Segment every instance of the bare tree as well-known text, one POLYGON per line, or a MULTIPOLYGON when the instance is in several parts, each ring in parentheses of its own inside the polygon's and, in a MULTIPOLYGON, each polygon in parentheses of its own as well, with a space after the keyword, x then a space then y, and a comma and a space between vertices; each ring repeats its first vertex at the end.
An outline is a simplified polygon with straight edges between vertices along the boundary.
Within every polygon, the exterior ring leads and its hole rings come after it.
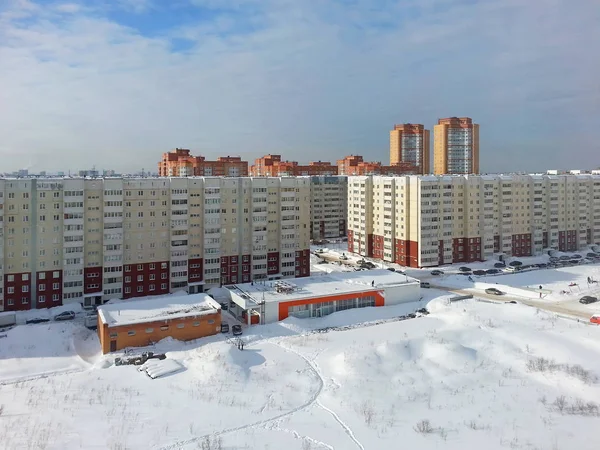
POLYGON ((434 432, 434 429, 428 419, 423 419, 416 424, 414 428, 416 432, 423 434, 430 434, 434 432))

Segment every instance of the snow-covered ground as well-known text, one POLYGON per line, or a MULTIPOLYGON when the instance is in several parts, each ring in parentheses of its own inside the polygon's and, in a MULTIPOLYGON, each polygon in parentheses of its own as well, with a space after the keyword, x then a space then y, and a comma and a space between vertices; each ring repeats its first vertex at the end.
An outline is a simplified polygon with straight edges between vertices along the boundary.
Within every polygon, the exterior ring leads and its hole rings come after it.
POLYGON ((77 323, 54 323, 14 327, 0 342, 0 448, 15 449, 136 448, 193 449, 367 449, 400 448, 423 449, 597 449, 596 429, 600 399, 600 328, 554 317, 527 306, 469 301, 449 304, 444 292, 433 289, 424 292, 432 315, 403 321, 389 320, 422 306, 417 304, 343 311, 320 319, 297 319, 245 329, 246 346, 242 352, 220 335, 188 343, 166 340, 155 348, 182 364, 184 370, 154 381, 130 366, 112 366, 113 356, 100 356, 97 336, 77 323), (311 330, 347 325, 351 329, 317 334, 311 330))

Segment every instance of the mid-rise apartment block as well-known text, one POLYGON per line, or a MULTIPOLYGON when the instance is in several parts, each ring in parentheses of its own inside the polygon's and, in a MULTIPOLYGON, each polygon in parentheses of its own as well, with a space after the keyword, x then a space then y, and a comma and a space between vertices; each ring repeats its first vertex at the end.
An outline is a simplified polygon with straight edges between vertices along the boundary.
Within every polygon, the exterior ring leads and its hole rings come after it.
POLYGON ((409 164, 415 166, 418 174, 430 174, 430 132, 421 124, 402 124, 400 125, 395 125, 393 130, 390 131, 390 166, 396 166, 404 164, 409 164))
POLYGON ((398 162, 397 164, 389 166, 383 165, 379 162, 365 162, 362 156, 358 155, 351 155, 337 161, 338 171, 338 175, 353 176, 376 175, 395 175, 418 174, 420 169, 412 163, 404 162, 398 162))
POLYGON ((11 179, 0 180, 0 271, 3 281, 0 292, 0 311, 50 307, 72 302, 82 303, 86 306, 97 305, 114 298, 128 298, 182 291, 193 293, 219 285, 309 275, 310 211, 310 178, 229 178, 197 177, 193 178, 99 178, 11 179))
POLYGON ((452 117, 438 120, 438 124, 434 126, 434 174, 438 175, 449 174, 479 174, 479 125, 473 123, 472 119, 467 117, 452 117))
POLYGON ((311 239, 318 240, 326 238, 337 238, 346 236, 347 225, 346 221, 347 215, 347 177, 343 176, 314 176, 310 178, 311 182, 311 239))
POLYGON ((207 160, 202 156, 195 156, 191 155, 190 150, 178 148, 172 151, 164 153, 161 160, 158 164, 158 174, 162 177, 179 177, 202 176, 217 176, 240 177, 248 176, 248 161, 242 161, 241 157, 237 156, 218 157, 216 161, 211 161, 207 160))
POLYGON ((436 176, 366 177, 348 177, 348 251, 412 267, 427 267, 492 259, 495 254, 518 257, 540 254, 547 249, 573 251, 600 244, 600 175, 592 174, 543 175, 436 176))
POLYGON ((333 165, 329 162, 319 161, 311 162, 307 165, 301 165, 295 161, 281 161, 281 155, 271 155, 269 154, 255 160, 255 164, 250 169, 251 176, 260 177, 305 176, 316 176, 320 175, 327 176, 337 175, 338 170, 337 166, 333 165))

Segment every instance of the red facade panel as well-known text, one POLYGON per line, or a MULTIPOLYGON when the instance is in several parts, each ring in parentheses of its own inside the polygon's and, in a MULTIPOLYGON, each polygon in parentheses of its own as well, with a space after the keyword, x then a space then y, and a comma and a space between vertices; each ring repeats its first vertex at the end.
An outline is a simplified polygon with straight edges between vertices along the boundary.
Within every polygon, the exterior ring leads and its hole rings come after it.
POLYGON ((348 238, 347 244, 348 248, 348 252, 353 253, 355 253, 353 238, 353 231, 351 230, 347 230, 347 240, 348 238))
POLYGON ((308 249, 296 251, 295 256, 295 276, 299 278, 300 277, 305 277, 310 276, 310 250, 308 249))
POLYGON ((102 288, 103 282, 102 278, 103 274, 103 270, 102 267, 85 267, 84 270, 84 294, 90 294, 102 291, 103 287, 102 288))
POLYGON ((61 269, 54 271, 49 271, 37 272, 36 278, 37 285, 36 290, 37 294, 36 305, 38 309, 42 308, 59 306, 62 305, 63 274, 61 269))
POLYGON ((370 257, 374 256, 373 255, 373 236, 372 234, 368 234, 367 237, 367 244, 366 255, 370 257))
POLYGON ((372 255, 374 258, 379 259, 383 259, 384 255, 384 237, 382 236, 376 235, 372 235, 373 244, 372 255))
POLYGON ((199 282, 203 280, 203 258, 194 258, 188 260, 188 283, 199 282))
POLYGON ((4 274, 4 311, 19 311, 31 309, 31 273, 27 272, 26 273, 8 274, 4 274))
POLYGON ((517 257, 528 256, 532 256, 532 249, 531 234, 530 233, 526 234, 522 234, 512 235, 511 249, 512 255, 517 257))
POLYGON ((169 273, 169 262, 165 261, 161 262, 148 263, 124 265, 124 282, 123 299, 155 295, 163 295, 169 293, 169 284, 170 280, 169 273))
POLYGON ((267 274, 270 275, 275 275, 279 273, 280 269, 280 256, 279 252, 269 252, 267 255, 267 274))

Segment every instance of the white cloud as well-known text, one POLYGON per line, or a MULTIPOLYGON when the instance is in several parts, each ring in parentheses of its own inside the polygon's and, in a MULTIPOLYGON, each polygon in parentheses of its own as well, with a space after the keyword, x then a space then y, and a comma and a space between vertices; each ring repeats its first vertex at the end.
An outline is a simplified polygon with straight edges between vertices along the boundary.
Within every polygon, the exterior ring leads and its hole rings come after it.
MULTIPOLYGON (((469 115, 482 124, 482 164, 486 170, 526 169, 560 164, 560 151, 571 150, 568 163, 580 166, 596 164, 594 151, 578 151, 582 145, 590 145, 600 102, 596 75, 600 64, 592 55, 599 53, 598 11, 589 4, 574 4, 565 0, 531 2, 492 0, 481 2, 438 0, 407 2, 350 2, 240 1, 220 15, 221 1, 194 0, 198 5, 215 10, 216 16, 162 32, 156 37, 146 36, 99 13, 57 8, 52 13, 21 0, 0 11, 0 71, 3 75, 0 103, 0 153, 5 171, 26 165, 33 156, 35 170, 96 166, 130 170, 154 168, 161 152, 176 146, 189 147, 209 157, 225 154, 240 154, 251 160, 268 152, 282 152, 288 160, 335 159, 354 152, 382 162, 387 159, 388 130, 395 122, 412 121, 432 126, 439 116, 469 115), (173 52, 172 37, 191 39, 192 46, 184 52, 173 52)), ((138 12, 147 11, 151 4, 128 1, 112 5, 138 12)))

